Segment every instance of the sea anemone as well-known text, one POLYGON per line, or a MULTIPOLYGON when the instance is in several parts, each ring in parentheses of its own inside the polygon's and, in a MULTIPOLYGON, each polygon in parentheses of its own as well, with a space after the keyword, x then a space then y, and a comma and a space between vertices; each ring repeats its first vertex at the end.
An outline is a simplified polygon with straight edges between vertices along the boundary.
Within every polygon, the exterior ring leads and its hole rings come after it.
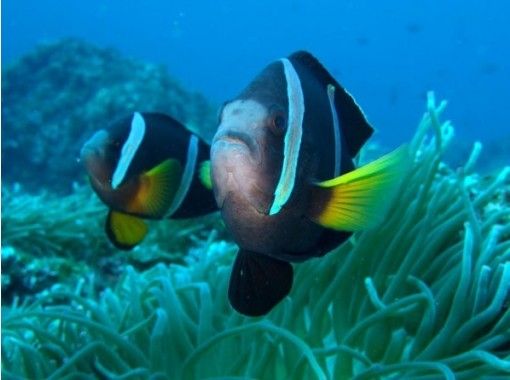
POLYGON ((433 93, 428 96, 428 108, 410 145, 414 166, 405 177, 384 221, 378 228, 358 233, 348 242, 324 257, 296 265, 294 286, 289 296, 264 318, 248 318, 233 312, 226 298, 230 267, 235 248, 232 244, 214 239, 214 233, 189 253, 196 260, 186 265, 159 265, 143 273, 129 269, 114 289, 107 289, 95 300, 80 284, 74 292, 57 288, 31 304, 5 308, 2 317, 2 374, 8 378, 83 379, 93 378, 134 379, 258 378, 263 379, 375 379, 383 378, 445 379, 506 378, 510 375, 510 207, 506 200, 510 168, 505 168, 486 186, 472 171, 482 145, 476 144, 465 166, 454 171, 441 161, 442 153, 454 136, 452 125, 438 122, 446 103, 435 104, 433 93))

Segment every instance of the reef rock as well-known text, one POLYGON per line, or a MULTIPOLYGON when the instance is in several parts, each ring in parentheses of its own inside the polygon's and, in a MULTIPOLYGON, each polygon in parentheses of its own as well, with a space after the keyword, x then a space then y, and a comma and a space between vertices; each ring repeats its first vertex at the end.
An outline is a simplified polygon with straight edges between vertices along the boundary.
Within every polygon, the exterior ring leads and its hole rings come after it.
POLYGON ((116 119, 136 110, 162 112, 171 115, 207 138, 211 137, 215 123, 215 110, 201 94, 187 92, 169 74, 164 66, 144 63, 123 57, 119 52, 111 49, 100 48, 79 40, 68 39, 55 43, 41 46, 2 71, 2 150, 4 158, 2 166, 3 178, 8 183, 20 182, 27 190, 36 191, 42 188, 63 192, 71 190, 73 181, 84 181, 85 175, 78 161, 79 151, 84 141, 95 131, 116 119))

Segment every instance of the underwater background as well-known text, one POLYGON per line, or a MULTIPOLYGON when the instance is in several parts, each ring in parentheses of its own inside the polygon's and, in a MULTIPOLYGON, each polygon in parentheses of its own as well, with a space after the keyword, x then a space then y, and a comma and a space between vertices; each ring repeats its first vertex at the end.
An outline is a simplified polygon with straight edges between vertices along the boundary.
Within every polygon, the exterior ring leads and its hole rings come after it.
POLYGON ((507 101, 510 97, 510 32, 506 24, 510 6, 504 1, 272 1, 224 2, 102 1, 79 2, 6 0, 2 2, 2 375, 9 379, 161 379, 248 378, 253 379, 508 378, 510 369, 510 126, 507 119, 507 101), (409 142, 414 161, 381 228, 359 233, 325 257, 295 266, 295 285, 289 297, 264 318, 245 318, 232 310, 226 296, 230 267, 236 248, 217 213, 195 220, 158 222, 141 245, 129 253, 117 251, 107 240, 102 226, 106 210, 87 184, 85 171, 78 159, 80 148, 94 131, 133 111, 157 111, 170 114, 209 141, 214 133, 219 105, 235 96, 265 65, 298 49, 310 50, 354 96, 377 131, 363 154, 373 158, 404 142, 409 142))

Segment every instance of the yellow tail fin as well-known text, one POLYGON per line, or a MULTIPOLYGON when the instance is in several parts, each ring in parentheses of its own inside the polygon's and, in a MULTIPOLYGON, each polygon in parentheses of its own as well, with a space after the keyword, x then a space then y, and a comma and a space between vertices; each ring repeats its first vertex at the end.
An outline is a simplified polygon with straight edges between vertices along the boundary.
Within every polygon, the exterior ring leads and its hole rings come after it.
POLYGON ((409 160, 407 146, 404 145, 384 156, 362 167, 333 179, 318 183, 314 187, 312 194, 312 206, 310 210, 310 218, 315 222, 327 228, 345 231, 356 231, 366 229, 374 226, 383 218, 387 207, 401 178, 407 169, 409 160))

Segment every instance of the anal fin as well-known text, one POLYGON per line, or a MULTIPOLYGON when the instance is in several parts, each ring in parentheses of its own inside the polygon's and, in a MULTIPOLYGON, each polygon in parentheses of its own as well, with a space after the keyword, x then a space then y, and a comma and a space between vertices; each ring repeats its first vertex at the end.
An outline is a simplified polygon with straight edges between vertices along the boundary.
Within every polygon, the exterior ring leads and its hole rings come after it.
POLYGON ((293 269, 290 263, 282 261, 263 255, 244 250, 240 250, 236 258, 233 266, 229 285, 228 296, 231 304, 235 310, 242 314, 253 317, 265 315, 289 293, 293 282, 293 269))
POLYGON ((142 241, 148 232, 148 228, 145 222, 140 218, 127 214, 111 210, 110 210, 106 219, 105 228, 106 233, 111 242, 118 248, 124 250, 128 250, 132 249, 142 241))

